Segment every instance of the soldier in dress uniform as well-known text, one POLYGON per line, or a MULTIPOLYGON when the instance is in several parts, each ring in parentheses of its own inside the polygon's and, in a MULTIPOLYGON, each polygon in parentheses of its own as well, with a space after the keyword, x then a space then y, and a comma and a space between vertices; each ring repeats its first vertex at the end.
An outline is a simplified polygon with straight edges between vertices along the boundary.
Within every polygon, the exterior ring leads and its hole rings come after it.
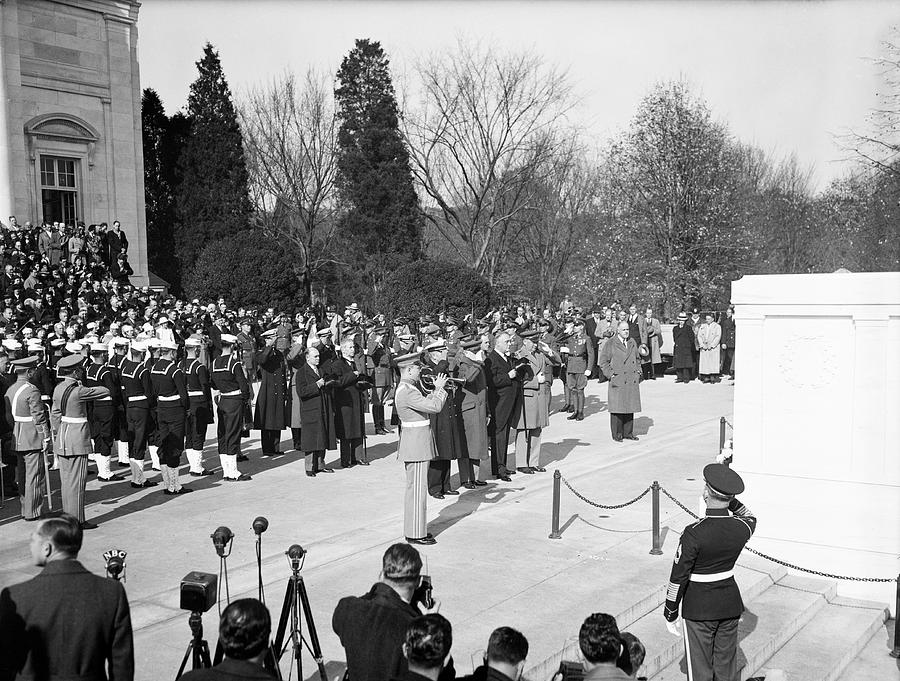
POLYGON ((203 468, 203 453, 208 425, 213 422, 209 369, 200 361, 199 352, 204 340, 199 335, 192 335, 185 340, 185 357, 180 364, 187 384, 189 407, 187 415, 185 454, 190 467, 190 476, 197 477, 212 475, 212 472, 203 468))
POLYGON ((386 328, 377 326, 373 331, 366 349, 367 365, 373 378, 373 387, 371 393, 371 408, 376 435, 383 435, 388 433, 385 422, 384 403, 393 386, 391 364, 391 353, 384 343, 386 328))
POLYGON ((573 325, 574 335, 567 340, 566 367, 566 384, 573 401, 574 411, 567 420, 584 420, 584 389, 595 365, 595 350, 592 342, 585 333, 585 321, 580 317, 575 319, 573 325))
MULTIPOLYGON (((114 423, 114 448, 117 455, 117 461, 119 465, 130 465, 130 461, 128 449, 128 431, 126 422, 124 401, 120 400, 117 405, 114 423)), ((109 340, 111 353, 107 364, 113 372, 117 384, 121 383, 119 375, 120 364, 126 359, 128 353, 129 341, 123 337, 115 336, 109 340)))
POLYGON ((459 350, 456 355, 456 373, 462 383, 453 396, 456 401, 462 422, 459 457, 468 459, 470 467, 478 466, 477 478, 461 484, 469 489, 487 485, 486 481, 491 473, 491 461, 487 431, 488 408, 487 403, 487 380, 484 367, 484 358, 491 348, 489 335, 485 334, 480 337, 460 340, 459 350))
POLYGON ((60 471, 62 502, 62 510, 80 520, 83 529, 94 529, 97 525, 84 521, 84 497, 87 474, 88 458, 92 452, 91 431, 87 416, 87 406, 91 401, 110 396, 109 390, 104 386, 90 387, 82 385, 84 358, 77 353, 58 360, 57 369, 60 381, 54 390, 51 412, 51 425, 54 435, 53 449, 60 471))
MULTIPOLYGON (((438 499, 458 495, 460 491, 451 489, 450 484, 451 461, 456 459, 459 470, 459 480, 461 485, 473 481, 475 477, 472 464, 467 456, 460 458, 463 425, 456 397, 456 386, 448 386, 448 396, 439 412, 430 415, 431 429, 435 444, 435 457, 429 462, 428 481, 428 491, 431 496, 438 499)), ((427 345, 422 356, 422 366, 430 371, 431 375, 444 374, 449 377, 452 373, 447 357, 447 348, 444 340, 440 339, 427 345)))
POLYGON ((29 341, 26 347, 28 355, 35 356, 37 360, 30 382, 39 390, 41 399, 49 411, 54 384, 52 373, 45 359, 45 349, 42 343, 36 339, 29 341))
POLYGON ((522 406, 515 424, 516 436, 515 443, 516 459, 521 465, 517 471, 527 474, 547 471, 540 464, 541 442, 542 428, 549 426, 549 391, 544 390, 547 377, 547 367, 549 363, 545 355, 535 347, 534 338, 539 334, 537 330, 521 332, 522 346, 516 354, 516 358, 527 362, 520 373, 521 398, 522 406))
POLYGON ((262 334, 265 345, 255 356, 261 377, 254 414, 254 428, 261 431, 261 447, 263 456, 273 456, 280 453, 281 432, 290 425, 290 412, 287 369, 284 352, 276 346, 277 328, 270 328, 262 334))
POLYGON ((98 480, 105 482, 119 481, 123 479, 121 475, 113 474, 111 468, 111 456, 114 433, 116 411, 121 402, 121 394, 116 374, 106 364, 109 350, 105 344, 95 342, 90 347, 90 363, 85 370, 84 383, 86 387, 105 387, 110 395, 96 399, 89 410, 89 417, 94 446, 94 451, 98 472, 98 480))
POLYGON ((671 632, 678 634, 675 624, 681 609, 688 681, 738 681, 737 652, 739 619, 744 609, 739 589, 733 575, 734 565, 745 545, 755 531, 756 519, 748 508, 735 497, 744 491, 744 483, 738 474, 723 464, 713 463, 703 469, 705 484, 703 495, 707 508, 705 517, 687 526, 683 532, 676 552, 667 591, 664 615, 671 632))
POLYGON ((335 331, 330 327, 324 327, 316 332, 316 336, 320 355, 320 366, 324 367, 333 359, 337 356, 336 349, 334 345, 334 335, 335 331))
POLYGON ((23 519, 31 521, 40 519, 47 482, 45 477, 44 458, 48 453, 52 439, 47 411, 37 387, 32 382, 39 362, 36 356, 10 361, 17 379, 5 392, 5 410, 7 419, 12 425, 11 451, 15 453, 18 459, 16 473, 21 503, 21 511, 23 519))
POLYGON ((152 391, 149 370, 143 361, 147 346, 145 341, 134 340, 130 348, 131 358, 126 358, 119 365, 119 377, 125 409, 125 418, 130 466, 132 477, 131 488, 143 488, 156 486, 157 482, 146 479, 144 471, 144 461, 147 454, 147 443, 151 426, 150 413, 153 406, 150 402, 152 391))
POLYGON ((153 365, 150 371, 153 398, 156 404, 156 416, 158 453, 166 495, 178 495, 194 491, 190 488, 182 486, 179 479, 180 458, 184 449, 186 416, 190 405, 184 373, 174 361, 178 348, 174 340, 161 340, 159 347, 160 357, 153 365))
POLYGON ((221 355, 215 359, 212 366, 211 379, 212 386, 219 392, 217 404, 217 446, 223 473, 223 481, 246 481, 251 479, 250 475, 240 473, 237 466, 241 452, 240 445, 245 405, 252 397, 252 392, 241 362, 232 352, 238 338, 230 334, 222 333, 221 338, 221 355))
POLYGON ((418 353, 411 353, 397 358, 396 363, 401 372, 401 378, 395 394, 395 404, 402 426, 397 457, 406 465, 406 487, 404 509, 404 531, 407 543, 430 545, 437 542, 428 532, 426 515, 428 462, 436 455, 431 431, 429 415, 439 413, 447 397, 445 390, 446 376, 441 373, 434 377, 434 390, 428 395, 423 395, 417 384, 421 369, 418 353))
MULTIPOLYGON (((152 403, 149 415, 148 452, 151 459, 151 469, 157 471, 161 471, 161 467, 158 452, 158 431, 156 417, 156 406, 152 403)), ((152 336, 145 339, 146 347, 146 352, 144 356, 144 364, 149 374, 159 356, 159 340, 156 336, 152 336)), ((152 399, 152 389, 151 391, 151 401, 152 399)))
POLYGON ((241 320, 240 325, 241 329, 237 336, 237 345, 239 348, 238 357, 240 357, 241 361, 247 375, 246 377, 252 388, 259 382, 256 360, 256 354, 259 348, 257 340, 252 330, 253 326, 250 319, 246 318, 241 320))

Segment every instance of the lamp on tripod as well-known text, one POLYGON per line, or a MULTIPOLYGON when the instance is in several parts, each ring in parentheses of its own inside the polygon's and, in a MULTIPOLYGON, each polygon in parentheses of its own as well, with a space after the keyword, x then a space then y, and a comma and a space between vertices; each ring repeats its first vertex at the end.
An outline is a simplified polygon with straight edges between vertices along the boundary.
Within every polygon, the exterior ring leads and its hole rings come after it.
POLYGON ((296 668, 298 680, 303 678, 301 657, 302 645, 306 646, 317 665, 321 681, 328 681, 321 650, 304 581, 300 573, 305 561, 306 552, 298 543, 290 546, 285 553, 292 573, 287 583, 283 605, 275 638, 273 642, 273 647, 280 661, 290 644, 296 668), (305 618, 309 634, 309 641, 302 635, 301 607, 303 619, 305 618), (288 630, 288 620, 290 620, 290 630, 288 630), (288 640, 284 641, 287 634, 288 640))
POLYGON ((217 589, 217 577, 213 574, 198 572, 187 573, 181 582, 180 597, 180 608, 191 612, 188 623, 192 633, 192 638, 187 648, 175 678, 180 678, 186 667, 188 659, 192 659, 192 669, 208 668, 212 666, 210 656, 208 643, 203 639, 202 615, 211 608, 216 599, 217 589))

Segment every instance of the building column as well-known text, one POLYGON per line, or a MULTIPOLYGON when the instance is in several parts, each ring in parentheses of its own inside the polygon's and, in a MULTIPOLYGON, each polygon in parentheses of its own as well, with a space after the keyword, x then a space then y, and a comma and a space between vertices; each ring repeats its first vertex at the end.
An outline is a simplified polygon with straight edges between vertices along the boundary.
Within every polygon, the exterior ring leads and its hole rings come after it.
POLYGON ((14 214, 15 206, 15 199, 13 189, 13 164, 12 139, 10 127, 10 104, 8 91, 5 54, 4 45, 9 42, 3 39, 5 33, 4 14, 4 0, 0 0, 0 222, 6 223, 9 215, 14 214))

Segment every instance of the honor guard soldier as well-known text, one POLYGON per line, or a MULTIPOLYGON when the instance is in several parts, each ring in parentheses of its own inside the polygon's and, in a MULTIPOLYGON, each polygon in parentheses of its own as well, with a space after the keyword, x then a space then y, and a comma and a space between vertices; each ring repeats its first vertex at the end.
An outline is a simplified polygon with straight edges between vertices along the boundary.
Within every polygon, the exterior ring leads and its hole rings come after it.
POLYGON ((738 474, 723 464, 714 463, 706 466, 703 473, 706 484, 702 495, 707 507, 705 517, 687 526, 681 536, 671 572, 664 612, 670 631, 678 634, 675 624, 681 606, 688 681, 739 681, 739 671, 737 667, 738 623, 744 608, 739 589, 733 575, 734 564, 756 528, 756 518, 735 496, 744 491, 744 483, 738 474))
POLYGON ((185 358, 181 364, 185 376, 190 406, 188 410, 186 429, 186 447, 185 451, 190 467, 190 475, 196 478, 213 474, 207 470, 203 467, 203 453, 208 425, 213 422, 209 370, 199 359, 200 347, 204 344, 200 336, 191 336, 185 340, 185 358))
POLYGON ((30 380, 34 386, 38 388, 41 399, 49 411, 49 408, 54 384, 51 372, 45 360, 46 353, 43 345, 39 339, 32 339, 27 344, 26 349, 28 355, 36 357, 37 361, 35 365, 32 377, 30 380))
POLYGON ((212 366, 211 379, 212 386, 219 392, 217 406, 217 439, 218 451, 223 472, 223 481, 244 481, 252 479, 250 475, 240 473, 237 466, 240 453, 241 433, 243 426, 245 403, 249 403, 252 393, 242 364, 232 352, 238 338, 225 332, 221 336, 221 355, 215 359, 212 366))
POLYGON ((158 482, 149 480, 145 477, 144 468, 148 438, 152 425, 150 414, 153 407, 150 402, 152 391, 149 370, 143 361, 146 350, 146 342, 136 340, 130 345, 131 359, 125 358, 119 365, 119 375, 125 407, 125 418, 130 468, 132 476, 131 487, 142 488, 155 486, 158 482))
POLYGON ((181 485, 179 478, 180 457, 184 448, 186 415, 189 407, 189 401, 184 374, 174 361, 178 346, 173 340, 162 340, 159 344, 160 358, 154 363, 150 372, 153 399, 156 403, 156 417, 158 453, 166 495, 177 495, 194 491, 181 485))
POLYGON ((316 335, 318 340, 318 347, 320 354, 320 366, 324 367, 334 359, 337 355, 336 349, 334 345, 334 330, 330 327, 326 327, 317 331, 316 335))
POLYGON ((113 474, 111 468, 111 455, 117 406, 121 404, 120 389, 116 375, 106 364, 108 353, 107 345, 100 343, 93 343, 90 348, 90 363, 85 370, 84 384, 88 387, 104 387, 109 391, 109 395, 95 400, 89 412, 91 431, 94 442, 94 450, 98 471, 98 480, 105 482, 119 481, 123 479, 121 475, 113 474))
POLYGON ((89 402, 110 396, 109 390, 104 386, 89 387, 81 384, 84 372, 83 366, 84 358, 78 353, 61 358, 57 364, 57 373, 61 380, 54 390, 50 418, 54 435, 53 448, 60 471, 62 502, 63 511, 77 518, 85 529, 93 529, 97 525, 84 521, 84 497, 87 474, 88 458, 92 452, 90 425, 86 414, 89 402))
POLYGON ((444 389, 447 378, 442 373, 434 377, 434 390, 428 395, 423 395, 418 386, 421 368, 418 352, 396 358, 396 363, 401 372, 401 378, 395 393, 395 405, 401 424, 398 458, 406 465, 406 487, 404 509, 404 530, 407 543, 428 545, 435 544, 436 540, 427 530, 426 505, 428 492, 427 479, 429 463, 435 456, 435 447, 431 431, 430 415, 439 413, 448 397, 444 389))
MULTIPOLYGON (((130 465, 130 461, 128 449, 128 432, 126 420, 124 400, 121 400, 117 406, 116 417, 114 425, 114 442, 119 465, 130 465)), ((129 341, 121 336, 115 336, 110 339, 111 353, 107 364, 113 371, 117 381, 120 385, 119 373, 120 365, 128 356, 129 341)))
POLYGON ((568 420, 583 420, 584 398, 584 389, 595 365, 595 354, 592 341, 585 335, 585 320, 579 317, 575 319, 573 325, 574 335, 568 339, 567 346, 566 385, 571 395, 573 411, 568 420))
POLYGON ((11 448, 18 458, 16 470, 23 519, 31 521, 40 518, 46 486, 49 482, 46 477, 44 457, 50 448, 51 434, 48 416, 39 391, 32 382, 38 363, 38 357, 31 356, 23 359, 14 360, 10 363, 17 379, 5 392, 5 405, 7 417, 12 426, 11 448))
POLYGON ((366 350, 367 360, 367 367, 373 376, 374 384, 371 392, 372 398, 372 405, 371 409, 376 435, 389 434, 385 422, 385 415, 384 404, 390 394, 393 382, 390 358, 392 353, 385 345, 384 341, 386 331, 386 327, 376 327, 373 331, 366 350))
MULTIPOLYGON (((156 419, 156 406, 154 402, 151 407, 149 414, 148 450, 151 460, 151 469, 157 471, 161 471, 161 467, 158 452, 158 433, 156 419)), ((159 356, 159 349, 160 341, 154 336, 145 339, 146 347, 143 363, 149 373, 159 356)), ((150 398, 153 400, 151 388, 150 398)))

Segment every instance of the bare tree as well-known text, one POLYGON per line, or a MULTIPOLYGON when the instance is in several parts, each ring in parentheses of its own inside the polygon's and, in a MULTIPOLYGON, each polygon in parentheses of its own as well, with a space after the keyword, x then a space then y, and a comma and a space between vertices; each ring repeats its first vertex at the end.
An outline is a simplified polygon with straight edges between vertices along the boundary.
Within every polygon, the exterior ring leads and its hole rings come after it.
POLYGON ((335 226, 336 125, 331 78, 309 70, 299 85, 293 74, 287 74, 265 87, 251 91, 240 111, 250 178, 250 196, 255 205, 260 226, 270 236, 287 240, 301 256, 296 269, 308 299, 311 293, 312 275, 325 264, 331 262, 330 243, 335 226))
POLYGON ((530 204, 534 176, 552 150, 556 139, 551 133, 572 105, 571 92, 565 74, 544 64, 540 57, 530 53, 506 54, 460 42, 455 50, 418 63, 420 105, 407 111, 403 131, 410 150, 412 168, 426 205, 428 218, 467 264, 493 281, 508 239, 511 221, 530 204))

